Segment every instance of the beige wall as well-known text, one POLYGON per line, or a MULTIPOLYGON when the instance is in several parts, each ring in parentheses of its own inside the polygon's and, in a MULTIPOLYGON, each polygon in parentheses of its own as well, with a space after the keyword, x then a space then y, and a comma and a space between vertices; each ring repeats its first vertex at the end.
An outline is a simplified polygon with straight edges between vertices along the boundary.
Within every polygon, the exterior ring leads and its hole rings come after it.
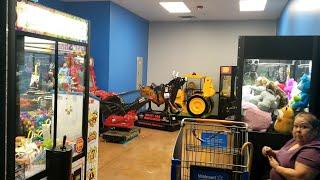
POLYGON ((193 72, 198 72, 202 74, 212 76, 216 90, 218 91, 219 75, 219 67, 223 65, 236 65, 237 57, 238 37, 241 35, 276 35, 276 21, 217 21, 215 22, 158 22, 150 23, 149 36, 148 65, 148 85, 152 82, 157 84, 170 82, 172 70, 180 72, 182 74, 193 72))

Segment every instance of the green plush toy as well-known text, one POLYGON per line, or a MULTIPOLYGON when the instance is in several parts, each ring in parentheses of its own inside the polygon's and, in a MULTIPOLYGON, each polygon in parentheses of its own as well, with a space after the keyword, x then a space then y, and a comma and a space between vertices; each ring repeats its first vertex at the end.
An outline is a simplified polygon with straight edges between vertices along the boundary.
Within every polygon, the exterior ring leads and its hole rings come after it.
POLYGON ((51 149, 53 145, 53 143, 52 139, 45 139, 42 144, 43 147, 47 149, 51 149))

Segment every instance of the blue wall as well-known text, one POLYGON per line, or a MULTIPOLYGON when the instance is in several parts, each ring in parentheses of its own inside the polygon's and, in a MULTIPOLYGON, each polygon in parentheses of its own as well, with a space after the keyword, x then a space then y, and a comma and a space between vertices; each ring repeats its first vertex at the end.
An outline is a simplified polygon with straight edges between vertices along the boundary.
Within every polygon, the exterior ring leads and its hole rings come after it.
POLYGON ((65 11, 71 14, 81 17, 90 21, 90 32, 91 30, 90 37, 90 54, 95 60, 95 71, 97 79, 97 86, 102 89, 108 90, 108 86, 109 76, 108 72, 109 66, 109 21, 110 17, 109 14, 110 2, 79 2, 77 3, 65 3, 65 11))
MULTIPOLYGON (((304 10, 306 6, 310 6, 311 1, 301 0, 293 0, 289 1, 280 18, 278 23, 277 34, 278 35, 320 35, 320 24, 319 26, 320 18, 320 4, 319 2, 317 6, 315 5, 311 5, 312 9, 313 10, 304 10)), ((320 0, 312 0, 315 1, 320 1, 320 0)))
POLYGON ((115 4, 111 2, 110 5, 110 30, 109 63, 109 91, 120 92, 135 90, 136 86, 136 60, 137 56, 141 56, 144 60, 143 65, 143 82, 145 85, 147 77, 148 49, 148 41, 149 25, 148 21, 115 4))
POLYGON ((64 11, 64 3, 59 0, 38 0, 38 3, 42 4, 48 7, 49 7, 62 11, 64 11))

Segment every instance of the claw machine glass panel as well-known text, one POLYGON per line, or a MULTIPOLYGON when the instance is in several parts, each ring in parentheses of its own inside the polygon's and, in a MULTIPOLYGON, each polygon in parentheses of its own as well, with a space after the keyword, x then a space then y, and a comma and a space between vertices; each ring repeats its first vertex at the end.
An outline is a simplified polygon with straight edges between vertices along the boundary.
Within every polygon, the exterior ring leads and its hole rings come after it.
POLYGON ((17 124, 17 135, 15 139, 15 157, 17 169, 23 167, 25 174, 25 179, 45 170, 45 150, 52 147, 53 138, 53 134, 51 130, 53 126, 53 106, 52 101, 54 93, 54 62, 55 42, 47 40, 23 36, 17 37, 17 89, 19 115, 19 121, 17 124))
POLYGON ((84 90, 84 65, 86 52, 86 48, 82 46, 58 42, 58 83, 57 122, 57 144, 61 144, 64 135, 67 135, 68 144, 72 145, 73 149, 73 156, 75 156, 82 152, 84 143, 83 134, 83 112, 84 90))
POLYGON ((272 113, 276 110, 288 106, 292 107, 296 111, 309 111, 309 95, 305 96, 310 92, 310 87, 312 64, 312 60, 277 60, 255 59, 245 59, 243 73, 242 101, 248 102, 253 104, 263 111, 272 113))

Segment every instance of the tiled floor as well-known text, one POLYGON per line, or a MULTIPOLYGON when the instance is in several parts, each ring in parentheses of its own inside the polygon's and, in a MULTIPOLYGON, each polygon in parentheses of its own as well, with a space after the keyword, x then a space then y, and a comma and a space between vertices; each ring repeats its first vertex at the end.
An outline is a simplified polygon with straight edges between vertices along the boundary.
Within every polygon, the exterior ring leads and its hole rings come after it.
POLYGON ((173 132, 169 132, 151 129, 142 128, 139 136, 125 144, 106 143, 101 138, 99 146, 99 180, 142 180, 146 179, 151 180, 169 180, 170 176, 171 158, 177 135, 179 131, 173 132))

